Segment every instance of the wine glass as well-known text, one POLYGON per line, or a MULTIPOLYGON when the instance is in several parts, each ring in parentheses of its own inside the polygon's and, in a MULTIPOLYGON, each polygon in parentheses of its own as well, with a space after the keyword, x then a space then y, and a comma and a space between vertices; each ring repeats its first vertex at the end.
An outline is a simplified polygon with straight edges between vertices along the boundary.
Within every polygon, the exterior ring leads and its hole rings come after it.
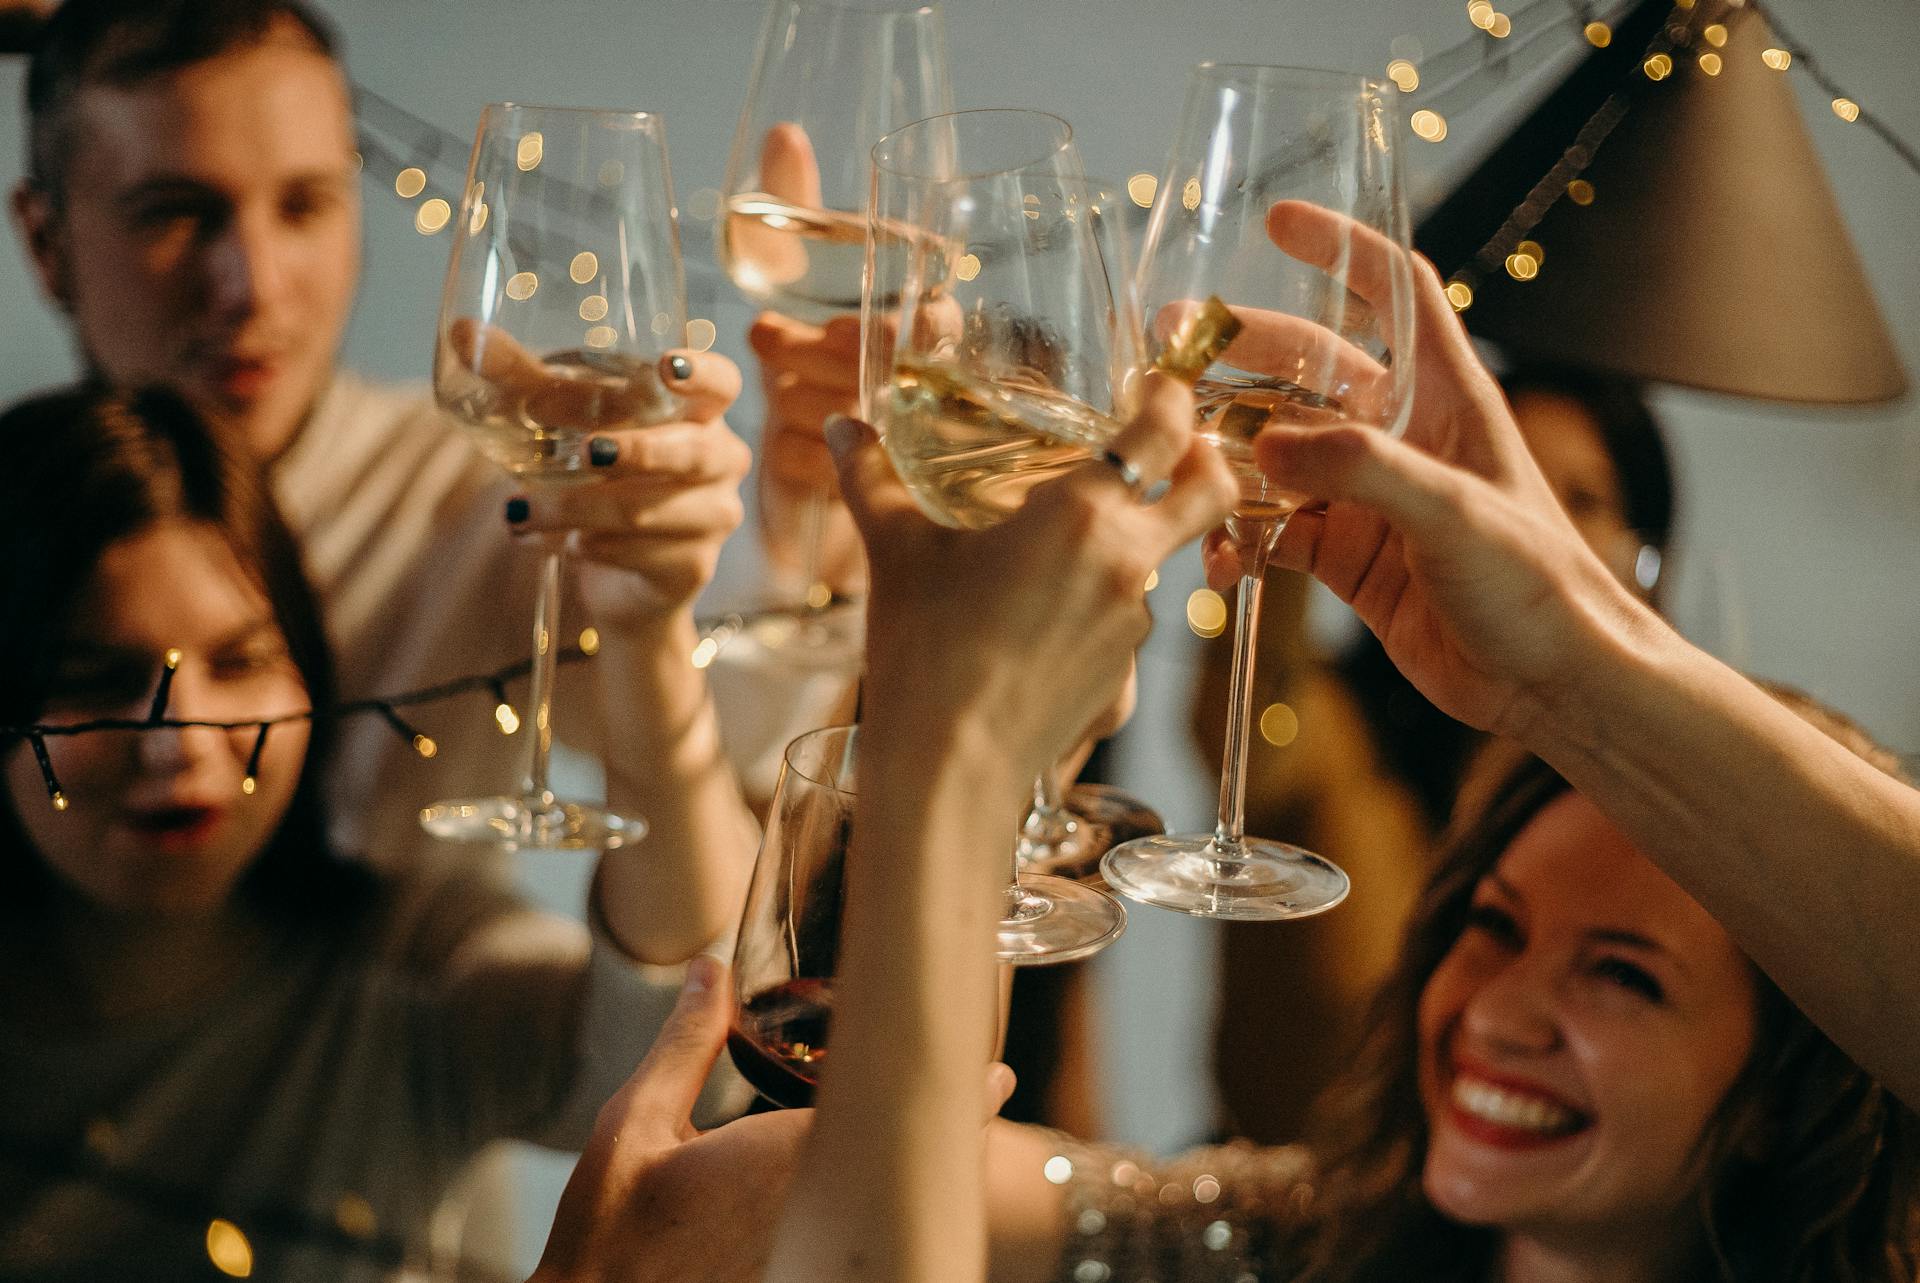
POLYGON ((788 1108, 809 1106, 823 1064, 838 951, 845 861, 853 817, 857 727, 835 726, 812 731, 793 740, 785 752, 743 912, 732 971, 737 1003, 727 1046, 741 1075, 773 1104, 788 1108))
MULTIPOLYGON (((876 139, 898 126, 951 109, 943 26, 937 5, 882 0, 771 0, 763 23, 749 88, 724 175, 715 249, 721 265, 743 294, 760 306, 814 325, 860 310, 868 191, 868 154, 876 139)), ((857 605, 835 601, 819 567, 827 495, 815 491, 799 511, 800 602, 762 611, 746 622, 746 636, 723 652, 729 664, 762 650, 830 669, 857 661, 863 617, 857 605)))
MULTIPOLYGON (((596 432, 672 420, 682 408, 661 378, 657 363, 685 331, 684 285, 662 120, 651 113, 540 107, 498 103, 482 112, 459 213, 438 326, 433 379, 437 403, 469 430, 480 449, 505 470, 538 485, 587 479, 586 441, 596 432)), ((593 805, 555 798, 548 781, 552 692, 562 564, 567 535, 547 536, 534 624, 527 763, 520 794, 447 801, 422 810, 422 825, 438 837, 526 848, 608 848, 638 839, 643 822, 593 805)))
POLYGON ((1229 713, 1217 825, 1212 833, 1148 837, 1117 846, 1101 862, 1108 884, 1133 899, 1202 916, 1246 920, 1290 919, 1329 910, 1346 896, 1350 882, 1339 867, 1302 848, 1244 834, 1243 804, 1254 651, 1263 575, 1280 530, 1301 500, 1262 474, 1253 462, 1251 438, 1270 423, 1317 427, 1356 422, 1398 432, 1410 408, 1412 361, 1412 268, 1400 171, 1401 129, 1392 89, 1356 75, 1286 68, 1203 64, 1192 73, 1182 124, 1157 190, 1142 254, 1140 292, 1154 343, 1164 342, 1198 301, 1217 295, 1230 306, 1242 330, 1195 384, 1202 435, 1218 444, 1241 484, 1242 501, 1225 527, 1241 559, 1229 713), (1287 253, 1270 233, 1286 229, 1287 253))
MULTIPOLYGON (((944 525, 983 529, 1018 510, 1033 486, 1093 458, 1117 432, 1136 396, 1145 350, 1128 280, 1118 201, 1112 191, 1084 180, 1069 126, 1057 117, 1030 111, 988 110, 934 117, 890 134, 875 146, 863 332, 862 400, 896 469, 928 516, 944 525)), ((1125 926, 1124 910, 1105 891, 1051 875, 1024 876, 1017 844, 999 934, 1000 957, 1018 963, 1056 962, 1086 956, 1114 940, 1125 926)), ((1048 798, 1054 784, 1045 776, 1036 783, 1036 798, 1048 798)))

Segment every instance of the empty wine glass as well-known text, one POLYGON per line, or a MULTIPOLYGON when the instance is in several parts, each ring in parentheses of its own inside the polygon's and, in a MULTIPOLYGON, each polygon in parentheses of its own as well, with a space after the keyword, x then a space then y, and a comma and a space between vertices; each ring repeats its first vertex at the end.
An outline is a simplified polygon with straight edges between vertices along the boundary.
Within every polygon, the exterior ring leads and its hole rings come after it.
MULTIPOLYGON (((951 109, 944 32, 937 5, 866 0, 771 0, 763 23, 747 94, 722 183, 723 204, 717 226, 716 255, 736 286, 757 305, 812 325, 859 313, 865 244, 869 150, 891 129, 951 109)), ((799 601, 777 605, 745 620, 745 635, 723 652, 729 664, 763 652, 814 668, 848 667, 857 661, 863 616, 856 604, 836 602, 819 565, 828 496, 816 490, 798 512, 799 601)), ((848 353, 849 389, 854 379, 854 353, 848 353)))
MULTIPOLYGON (((586 441, 599 431, 674 420, 682 408, 660 376, 657 364, 685 329, 684 284, 661 118, 649 113, 535 107, 503 103, 487 106, 480 120, 461 207, 453 220, 454 241, 440 312, 434 367, 436 400, 504 470, 538 485, 587 478, 586 441)), ((640 819, 553 795, 548 781, 552 692, 565 535, 547 536, 534 624, 526 770, 520 794, 446 801, 422 810, 422 825, 437 837, 525 848, 607 848, 633 841, 645 830, 640 819)))
POLYGON ((1259 921, 1306 916, 1335 906, 1349 891, 1347 875, 1324 858, 1294 846, 1244 834, 1243 808, 1254 650, 1263 575, 1281 528, 1301 500, 1254 466, 1251 439, 1267 425, 1322 426, 1357 423, 1398 432, 1410 407, 1412 360, 1412 267, 1400 170, 1400 125, 1392 88, 1354 75, 1300 69, 1203 64, 1192 75, 1180 130, 1158 186, 1142 255, 1140 291, 1154 344, 1164 342, 1202 301, 1215 296, 1229 304, 1241 330, 1195 385, 1202 435, 1218 445, 1241 483, 1242 502, 1225 527, 1241 558, 1230 709, 1217 823, 1212 833, 1147 837, 1114 848, 1101 863, 1109 885, 1134 899, 1202 916, 1259 921))
MULTIPOLYGON (((1111 190, 1085 180, 1067 122, 1036 111, 987 110, 956 113, 911 124, 875 145, 864 320, 863 404, 899 474, 929 517, 951 527, 993 526, 1019 508, 1033 486, 1091 458, 1117 433, 1135 395, 1145 356, 1140 327, 1130 296, 1119 202, 1111 190)), ((1032 831, 1013 851, 999 955, 1014 962, 1056 962, 1086 956, 1116 939, 1125 924, 1124 910, 1104 891, 1054 876, 1022 874, 1020 846, 1035 853, 1032 831)), ((1051 779, 1036 782, 1036 800, 1050 801, 1051 779)))

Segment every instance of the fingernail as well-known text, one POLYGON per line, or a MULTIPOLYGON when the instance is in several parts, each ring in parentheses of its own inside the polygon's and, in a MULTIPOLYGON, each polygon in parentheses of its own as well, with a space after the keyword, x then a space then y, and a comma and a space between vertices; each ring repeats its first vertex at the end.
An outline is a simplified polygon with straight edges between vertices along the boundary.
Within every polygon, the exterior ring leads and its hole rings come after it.
POLYGON ((840 413, 831 414, 823 423, 823 432, 829 448, 837 461, 857 442, 861 428, 859 421, 840 413))
POLYGON ((619 454, 619 444, 611 438, 597 436, 589 439, 587 452, 590 465, 597 467, 611 466, 617 459, 619 454))
POLYGON ((722 967, 718 960, 707 954, 699 954, 690 962, 683 986, 683 994, 689 996, 699 995, 713 988, 720 978, 722 967))
POLYGON ((665 363, 668 375, 673 381, 684 382, 692 377, 693 369, 691 362, 685 357, 677 354, 666 358, 665 363))
POLYGON ((530 506, 528 500, 522 496, 515 496, 508 499, 505 506, 505 515, 508 522, 516 525, 524 523, 530 515, 530 506))

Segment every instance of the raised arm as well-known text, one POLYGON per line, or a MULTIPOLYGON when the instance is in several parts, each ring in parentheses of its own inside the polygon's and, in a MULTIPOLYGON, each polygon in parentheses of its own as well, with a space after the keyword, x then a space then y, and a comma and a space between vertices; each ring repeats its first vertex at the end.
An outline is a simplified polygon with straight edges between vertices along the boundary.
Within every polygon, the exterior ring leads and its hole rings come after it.
MULTIPOLYGON (((1911 924, 1920 918, 1920 796, 1807 725, 1744 678, 1692 646, 1624 589, 1585 546, 1535 468, 1493 379, 1480 364, 1430 265, 1420 263, 1417 286, 1420 332, 1416 404, 1404 442, 1367 429, 1268 429, 1255 447, 1262 467, 1285 484, 1327 500, 1325 511, 1302 511, 1283 534, 1275 562, 1313 573, 1356 609, 1406 675, 1440 708, 1463 721, 1516 739, 1554 765, 1725 925, 1748 952, 1833 1039, 1910 1104, 1920 1102, 1920 969, 1912 966, 1911 924)), ((1346 244, 1357 257, 1393 253, 1310 206, 1279 205, 1268 228, 1281 249, 1312 262, 1346 244)), ((1232 571, 1217 545, 1209 561, 1216 580, 1232 571)))
POLYGON ((1224 516, 1236 493, 1218 457, 1190 446, 1191 402, 1183 388, 1157 379, 1143 412, 1114 445, 1150 482, 1170 475, 1173 484, 1156 504, 1142 506, 1109 465, 1093 462, 1035 491, 1018 515, 991 530, 972 532, 936 528, 913 504, 869 431, 843 422, 835 430, 841 482, 874 566, 857 816, 848 873, 847 925, 836 994, 835 1054, 820 1090, 818 1118, 778 1230, 767 1280, 870 1279, 901 1283, 982 1280, 986 1269, 986 1217, 978 1084, 990 1050, 996 1000, 991 944, 1005 861, 1034 773, 1060 756, 1113 701, 1150 621, 1143 595, 1147 574, 1175 548, 1224 516))

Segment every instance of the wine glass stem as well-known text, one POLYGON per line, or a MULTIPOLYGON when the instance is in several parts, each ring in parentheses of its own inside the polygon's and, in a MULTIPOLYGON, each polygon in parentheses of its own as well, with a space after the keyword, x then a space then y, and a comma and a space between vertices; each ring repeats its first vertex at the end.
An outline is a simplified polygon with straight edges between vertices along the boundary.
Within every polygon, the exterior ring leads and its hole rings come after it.
POLYGON ((1062 794, 1053 771, 1047 770, 1036 776, 1031 807, 1022 825, 1022 844, 1031 849, 1056 847, 1073 834, 1073 815, 1065 809, 1062 794))
POLYGON ((544 806, 552 803, 548 774, 551 743, 551 709, 556 667, 556 645, 560 613, 560 583, 566 536, 560 533, 546 538, 535 611, 529 698, 531 712, 528 757, 523 793, 544 806))
POLYGON ((802 604, 812 607, 824 605, 816 591, 822 584, 822 569, 824 529, 829 498, 823 488, 811 487, 803 499, 800 514, 801 561, 802 577, 802 604))
POLYGON ((1214 848, 1223 852, 1238 852, 1245 834, 1244 810, 1246 761, 1249 744, 1252 689, 1259 618, 1266 562, 1277 537, 1279 523, 1240 521, 1232 532, 1241 552, 1243 573, 1238 586, 1231 680, 1218 815, 1214 838, 1214 848))

